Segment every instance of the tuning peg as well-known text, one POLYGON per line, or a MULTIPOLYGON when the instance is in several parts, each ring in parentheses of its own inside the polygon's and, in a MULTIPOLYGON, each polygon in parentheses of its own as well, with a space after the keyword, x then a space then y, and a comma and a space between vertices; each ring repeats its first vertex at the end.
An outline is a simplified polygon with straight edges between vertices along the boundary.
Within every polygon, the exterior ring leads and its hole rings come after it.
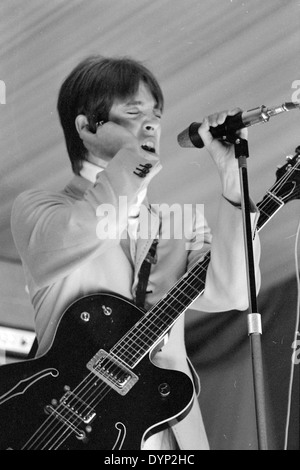
POLYGON ((287 161, 291 161, 294 157, 293 155, 287 155, 286 158, 287 161))
POLYGON ((298 154, 299 156, 300 152, 300 144, 295 150, 296 154, 298 154))

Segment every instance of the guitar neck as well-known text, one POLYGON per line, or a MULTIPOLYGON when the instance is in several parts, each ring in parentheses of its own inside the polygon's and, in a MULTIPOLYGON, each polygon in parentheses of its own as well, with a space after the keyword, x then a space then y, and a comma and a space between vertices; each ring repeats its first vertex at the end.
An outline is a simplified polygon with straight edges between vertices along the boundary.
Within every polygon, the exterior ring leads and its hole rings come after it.
POLYGON ((273 193, 270 190, 264 197, 262 201, 257 204, 260 214, 257 225, 257 231, 260 231, 269 221, 280 209, 285 203, 273 193))
MULTIPOLYGON (((196 298, 204 292, 207 270, 210 260, 210 251, 208 251, 205 256, 183 275, 178 281, 165 295, 161 300, 150 309, 118 343, 117 342, 110 352, 117 357, 121 356, 128 366, 133 368, 156 344, 160 342, 181 315, 196 299, 196 298)), ((257 226, 257 230, 261 230, 270 219, 283 205, 285 204, 270 191, 265 196, 263 200, 257 204, 260 211, 260 215, 257 226)))
POLYGON ((124 361, 130 367, 134 367, 156 344, 160 342, 179 317, 204 290, 207 269, 210 259, 210 252, 208 252, 203 259, 197 263, 179 279, 175 285, 167 292, 163 298, 150 309, 118 343, 114 346, 110 352, 118 357, 122 357, 124 361))

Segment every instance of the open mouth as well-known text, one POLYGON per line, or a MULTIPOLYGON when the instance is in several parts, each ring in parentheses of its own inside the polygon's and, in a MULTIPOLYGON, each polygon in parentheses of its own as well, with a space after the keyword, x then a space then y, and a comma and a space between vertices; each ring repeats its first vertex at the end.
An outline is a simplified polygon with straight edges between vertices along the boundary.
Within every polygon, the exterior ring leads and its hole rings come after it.
POLYGON ((155 147, 153 143, 151 142, 147 142, 143 144, 142 143, 141 148, 144 150, 150 153, 155 153, 156 151, 155 152, 155 147))

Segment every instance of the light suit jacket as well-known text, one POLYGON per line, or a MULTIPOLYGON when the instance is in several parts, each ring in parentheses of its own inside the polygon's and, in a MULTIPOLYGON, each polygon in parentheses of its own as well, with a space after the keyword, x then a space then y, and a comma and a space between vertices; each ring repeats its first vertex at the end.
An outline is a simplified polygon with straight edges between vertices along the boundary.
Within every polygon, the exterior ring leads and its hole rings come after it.
MULTIPOLYGON (((131 258, 128 241, 112 236, 112 232, 121 234, 127 231, 128 214, 124 209, 124 195, 129 208, 136 204, 137 196, 145 189, 162 166, 155 155, 138 154, 126 149, 120 150, 104 171, 99 174, 95 185, 76 175, 61 193, 37 190, 28 190, 17 197, 12 212, 12 233, 23 263, 25 276, 35 313, 36 332, 39 344, 38 356, 44 354, 51 345, 61 315, 71 302, 87 294, 104 291, 113 292, 134 300, 139 270, 154 238, 159 233, 159 242, 157 250, 158 261, 152 268, 149 280, 146 307, 154 305, 176 282, 196 260, 200 260, 206 251, 211 249, 211 262, 207 271, 205 292, 198 300, 197 308, 204 311, 245 310, 248 305, 241 211, 220 196, 220 213, 213 243, 211 233, 201 212, 195 211, 184 223, 182 216, 172 217, 172 226, 168 223, 170 212, 167 207, 150 206, 143 210, 143 238, 137 239, 135 259, 131 258), (111 220, 105 219, 105 209, 114 208, 111 220)), ((182 315, 168 334, 168 340, 163 348, 155 354, 152 362, 161 367, 180 370, 191 377, 195 385, 195 394, 199 394, 199 381, 187 358, 184 337, 184 315, 182 315)), ((198 402, 195 398, 192 409, 186 417, 173 427, 179 447, 183 449, 208 449, 208 444, 198 402)), ((257 235, 254 241, 254 248, 258 285, 260 281, 258 269, 259 243, 257 235)))

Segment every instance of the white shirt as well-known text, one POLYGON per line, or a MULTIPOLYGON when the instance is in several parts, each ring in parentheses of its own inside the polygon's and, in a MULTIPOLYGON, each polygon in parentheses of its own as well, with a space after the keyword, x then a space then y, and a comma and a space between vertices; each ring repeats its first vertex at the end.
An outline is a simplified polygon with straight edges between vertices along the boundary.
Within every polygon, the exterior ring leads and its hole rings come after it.
MULTIPOLYGON (((130 253, 133 261, 135 261, 136 251, 136 242, 138 237, 139 219, 140 207, 147 193, 147 189, 145 189, 137 195, 137 200, 135 204, 128 208, 128 226, 127 228, 130 240, 130 253)), ((95 184, 97 177, 100 172, 104 171, 107 165, 103 161, 103 166, 99 166, 95 164, 88 161, 83 161, 83 165, 80 174, 82 177, 95 184)))

